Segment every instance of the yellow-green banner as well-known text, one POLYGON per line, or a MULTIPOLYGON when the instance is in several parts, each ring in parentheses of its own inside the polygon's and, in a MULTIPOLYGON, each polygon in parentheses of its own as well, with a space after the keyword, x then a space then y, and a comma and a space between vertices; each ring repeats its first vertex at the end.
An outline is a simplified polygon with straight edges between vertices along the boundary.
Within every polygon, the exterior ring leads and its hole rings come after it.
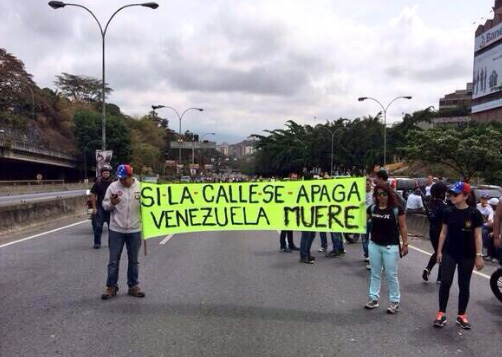
POLYGON ((227 183, 181 184, 168 184, 160 185, 149 183, 141 183, 141 195, 143 234, 144 239, 176 233, 208 231, 239 230, 277 230, 343 232, 362 233, 366 232, 365 191, 365 178, 341 178, 312 181, 295 181, 227 183))

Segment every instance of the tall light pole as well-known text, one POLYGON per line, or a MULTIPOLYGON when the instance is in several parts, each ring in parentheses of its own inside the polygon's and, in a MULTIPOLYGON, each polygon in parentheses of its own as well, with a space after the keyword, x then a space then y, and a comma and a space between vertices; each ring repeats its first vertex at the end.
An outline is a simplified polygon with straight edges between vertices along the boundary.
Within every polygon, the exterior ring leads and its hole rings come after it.
MULTIPOLYGON (((195 141, 192 141, 192 164, 195 164, 194 158, 195 148, 195 141)), ((205 133, 200 137, 199 142, 201 142, 203 141, 203 137, 207 135, 216 135, 216 133, 205 133)))
POLYGON ((102 150, 106 150, 106 116, 105 73, 105 38, 109 24, 118 12, 128 7, 139 6, 155 9, 159 7, 158 3, 152 2, 143 3, 137 4, 131 4, 123 6, 116 10, 109 19, 105 26, 104 31, 101 24, 93 12, 86 7, 82 5, 69 3, 65 3, 61 1, 50 1, 48 4, 54 9, 64 8, 66 6, 73 6, 81 8, 85 10, 90 13, 95 20, 99 27, 102 39, 102 150))
MULTIPOLYGON (((330 175, 333 176, 333 168, 334 150, 334 139, 335 137, 339 132, 340 131, 344 129, 344 127, 341 127, 334 130, 333 131, 327 128, 326 126, 322 125, 316 125, 323 129, 327 131, 328 131, 331 136, 331 151, 330 170, 330 175)), ((339 153, 337 153, 338 158, 339 157, 339 153)))
MULTIPOLYGON (((167 108, 173 110, 176 114, 179 120, 179 140, 181 140, 181 124, 183 116, 189 111, 192 110, 196 110, 201 112, 205 109, 199 108, 189 108, 187 109, 180 115, 178 111, 172 107, 163 105, 152 105, 152 109, 154 110, 158 109, 167 108)), ((179 148, 179 160, 178 164, 181 164, 181 145, 179 148)))
POLYGON ((399 99, 406 99, 411 100, 413 96, 399 96, 395 98, 385 107, 381 103, 381 102, 374 98, 370 97, 359 97, 357 100, 361 102, 367 100, 372 100, 376 102, 380 105, 383 110, 384 116, 384 165, 383 165, 385 170, 386 166, 386 162, 387 163, 386 159, 387 151, 387 144, 386 131, 387 111, 391 104, 395 101, 399 99))

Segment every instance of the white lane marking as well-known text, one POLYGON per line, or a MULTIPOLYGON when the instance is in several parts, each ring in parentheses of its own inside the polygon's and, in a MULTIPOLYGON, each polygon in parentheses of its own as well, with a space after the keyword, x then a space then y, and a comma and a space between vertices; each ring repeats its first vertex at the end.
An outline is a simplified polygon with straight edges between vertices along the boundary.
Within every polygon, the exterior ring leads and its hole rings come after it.
POLYGON ((162 245, 166 244, 175 234, 171 234, 167 236, 158 244, 162 245))
POLYGON ((52 233, 59 231, 76 226, 86 222, 89 222, 89 220, 85 220, 79 222, 62 227, 52 230, 41 233, 25 238, 8 243, 1 245, 0 244, 0 249, 14 244, 20 243, 24 241, 30 240, 38 237, 52 233))
MULTIPOLYGON (((418 248, 411 245, 409 245, 409 248, 413 249, 426 255, 431 256, 432 256, 432 253, 426 251, 418 248)), ((475 270, 474 269, 473 273, 479 276, 486 278, 486 279, 490 279, 490 276, 479 272, 475 270)))

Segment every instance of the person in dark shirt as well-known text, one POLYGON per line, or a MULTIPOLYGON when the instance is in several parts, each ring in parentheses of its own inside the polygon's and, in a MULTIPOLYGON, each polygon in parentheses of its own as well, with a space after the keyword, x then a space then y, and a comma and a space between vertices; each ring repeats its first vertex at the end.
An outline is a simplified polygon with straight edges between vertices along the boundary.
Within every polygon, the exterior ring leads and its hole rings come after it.
POLYGON ((472 191, 470 185, 464 182, 456 182, 448 192, 453 206, 448 208, 443 217, 443 223, 438 245, 437 263, 441 265, 441 283, 439 291, 439 310, 434 321, 434 327, 442 327, 447 323, 446 311, 450 290, 456 269, 458 274, 459 296, 457 324, 462 328, 471 329, 466 313, 470 292, 470 282, 474 266, 479 270, 483 268, 481 231, 483 224, 483 218, 478 210, 468 204, 469 196, 472 191))
POLYGON ((368 301, 364 308, 371 309, 379 306, 378 302, 381 284, 382 267, 384 268, 389 289, 389 303, 387 311, 392 314, 399 312, 400 295, 398 277, 398 263, 401 255, 404 256, 408 254, 407 230, 404 211, 398 204, 393 190, 388 184, 378 184, 374 190, 374 204, 367 208, 367 213, 368 217, 371 221, 371 231, 370 240, 368 248, 371 269, 368 296, 368 301), (401 251, 399 234, 403 241, 403 246, 401 251))
MULTIPOLYGON (((423 271, 422 277, 424 281, 428 281, 429 276, 437 260, 437 256, 439 239, 443 223, 443 219, 447 206, 445 202, 447 187, 443 182, 439 182, 431 186, 430 192, 431 196, 429 202, 426 206, 426 214, 430 224, 429 233, 430 240, 434 250, 434 253, 431 257, 426 267, 423 271)), ((441 281, 441 269, 439 268, 436 282, 439 284, 441 281)))
POLYGON ((111 175, 112 169, 110 165, 104 165, 101 169, 101 175, 94 184, 91 190, 91 200, 93 219, 94 243, 93 249, 99 249, 101 246, 101 237, 104 223, 106 222, 109 228, 110 220, 110 213, 102 208, 102 203, 108 188, 113 181, 111 175))

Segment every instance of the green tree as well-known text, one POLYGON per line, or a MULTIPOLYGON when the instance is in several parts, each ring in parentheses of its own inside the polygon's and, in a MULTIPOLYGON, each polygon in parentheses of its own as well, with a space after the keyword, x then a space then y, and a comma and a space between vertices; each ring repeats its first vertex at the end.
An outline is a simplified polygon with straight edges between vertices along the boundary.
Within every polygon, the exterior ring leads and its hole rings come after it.
MULTIPOLYGON (((73 133, 79 153, 84 154, 84 148, 86 157, 88 163, 94 163, 95 159, 95 150, 101 149, 101 136, 102 124, 101 115, 93 111, 79 111, 74 114, 73 129, 73 133)), ((130 133, 129 129, 124 123, 123 118, 116 116, 107 117, 107 149, 114 151, 112 163, 115 167, 118 164, 129 162, 131 158, 132 152, 130 133)))
POLYGON ((31 113, 32 100, 30 89, 34 92, 38 89, 32 79, 32 75, 25 70, 25 66, 23 62, 13 55, 9 53, 4 49, 0 47, 0 111, 11 111, 12 108, 27 108, 26 113, 31 113))
MULTIPOLYGON (((60 75, 56 75, 56 80, 54 83, 62 93, 64 96, 73 101, 77 101, 91 103, 101 101, 102 81, 93 77, 82 75, 76 75, 65 73, 64 72, 60 75)), ((105 95, 111 94, 112 89, 107 85, 105 85, 105 95)))
POLYGON ((439 163, 449 167, 462 176, 463 180, 470 180, 473 176, 478 175, 484 176, 495 167, 500 167, 502 160, 502 153, 498 148, 502 139, 502 132, 493 126, 480 125, 462 129, 434 129, 426 131, 412 131, 407 135, 408 143, 404 150, 408 160, 415 160, 430 163, 439 163))

